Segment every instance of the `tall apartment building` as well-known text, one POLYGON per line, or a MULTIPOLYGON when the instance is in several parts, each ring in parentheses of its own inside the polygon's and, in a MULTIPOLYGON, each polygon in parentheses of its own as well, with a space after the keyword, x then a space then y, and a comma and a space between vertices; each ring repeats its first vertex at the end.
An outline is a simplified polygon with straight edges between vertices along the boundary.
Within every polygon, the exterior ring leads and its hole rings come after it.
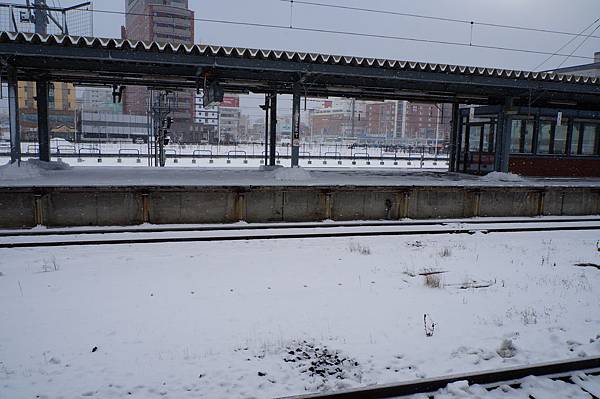
MULTIPOLYGON (((194 12, 188 9, 188 0, 125 0, 126 16, 126 24, 122 29, 122 37, 133 40, 152 41, 188 44, 194 44, 194 12)), ((195 136, 194 111, 195 106, 194 99, 196 93, 192 90, 183 90, 170 94, 172 125, 172 137, 185 142, 192 141, 195 136)), ((150 98, 148 88, 131 86, 126 88, 123 98, 124 108, 124 113, 128 114, 145 115, 147 111, 150 98)))

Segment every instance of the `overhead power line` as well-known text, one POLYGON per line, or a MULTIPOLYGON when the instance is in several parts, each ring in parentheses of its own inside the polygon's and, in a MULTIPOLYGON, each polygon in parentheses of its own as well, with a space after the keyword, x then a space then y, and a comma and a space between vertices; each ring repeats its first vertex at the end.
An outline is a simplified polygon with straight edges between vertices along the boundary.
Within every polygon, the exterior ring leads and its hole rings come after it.
MULTIPOLYGON (((326 29, 297 26, 291 26, 241 21, 203 18, 191 18, 195 21, 209 23, 243 26, 282 30, 291 30, 305 32, 322 33, 349 36, 371 38, 385 39, 414 42, 452 46, 467 47, 512 52, 525 53, 543 55, 551 55, 551 52, 489 45, 461 42, 426 39, 414 37, 389 35, 326 29)), ((97 9, 87 11, 91 12, 109 14, 117 14, 122 15, 126 14, 125 12, 97 9)), ((553 55, 582 59, 593 59, 593 57, 580 55, 555 54, 553 55)), ((135 13, 126 13, 130 15, 145 16, 151 17, 151 14, 135 13)), ((174 19, 191 19, 184 17, 171 17, 174 19)))
POLYGON ((597 23, 600 21, 600 17, 593 22, 593 23, 589 25, 579 33, 579 34, 572 38, 554 53, 548 57, 542 62, 533 68, 534 71, 541 67, 553 57, 568 46, 574 41, 597 23))
POLYGON ((598 24, 592 32, 572 51, 570 55, 565 58, 559 65, 557 68, 560 68, 572 55, 576 51, 581 47, 582 47, 585 42, 600 28, 600 24, 598 24))
MULTIPOLYGON (((300 4, 318 7, 340 9, 363 12, 390 15, 400 16, 457 23, 472 25, 472 24, 477 25, 498 28, 519 30, 573 36, 579 36, 575 33, 555 30, 544 28, 536 28, 523 26, 503 24, 494 23, 472 20, 459 19, 419 14, 411 13, 407 13, 388 10, 376 9, 350 6, 335 4, 330 4, 311 1, 297 0, 277 0, 277 1, 295 4, 300 4)), ((589 36, 592 38, 596 38, 600 39, 600 36, 589 36)))

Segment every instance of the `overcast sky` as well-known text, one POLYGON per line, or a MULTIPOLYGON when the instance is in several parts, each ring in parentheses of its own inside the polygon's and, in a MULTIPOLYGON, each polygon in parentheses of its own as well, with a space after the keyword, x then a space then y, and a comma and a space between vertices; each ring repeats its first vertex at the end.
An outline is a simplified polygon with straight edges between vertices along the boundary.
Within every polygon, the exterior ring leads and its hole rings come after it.
MULTIPOLYGON (((233 46, 267 48, 422 61, 522 69, 531 69, 548 57, 543 55, 442 45, 399 40, 362 37, 232 25, 219 23, 196 21, 196 42, 233 46)), ((334 4, 477 21, 548 29, 578 33, 600 17, 600 0, 345 0, 313 0, 321 3, 334 4)), ((312 6, 294 3, 292 15, 293 26, 376 34, 470 43, 470 26, 465 24, 427 20, 393 15, 386 15, 312 6)), ((290 1, 272 0, 190 0, 190 8, 194 10, 196 18, 202 18, 282 25, 290 25, 290 1)), ((474 24, 473 43, 478 44, 554 52, 570 40, 570 36, 485 27, 474 24)), ((94 19, 94 32, 96 36, 118 37, 125 17, 96 13, 94 19)), ((124 11, 125 0, 97 0, 93 3, 98 10, 124 11)), ((590 38, 575 54, 592 57, 594 51, 600 51, 600 39, 590 38)), ((543 69, 556 67, 564 58, 554 57, 543 69)), ((592 60, 572 58, 565 65, 588 63, 592 60)), ((561 52, 568 54, 584 39, 579 39, 561 52)), ((62 5, 75 3, 63 0, 62 5)), ((595 35, 600 36, 600 28, 595 35)))

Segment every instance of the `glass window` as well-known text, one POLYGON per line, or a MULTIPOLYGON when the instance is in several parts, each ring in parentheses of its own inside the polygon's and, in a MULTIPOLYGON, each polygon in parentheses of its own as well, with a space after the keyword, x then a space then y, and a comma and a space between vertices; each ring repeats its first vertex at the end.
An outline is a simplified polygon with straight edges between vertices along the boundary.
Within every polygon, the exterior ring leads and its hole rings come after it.
POLYGON ((520 152, 527 153, 533 153, 533 139, 534 121, 530 120, 526 120, 528 121, 524 121, 523 133, 522 138, 522 151, 520 152))
POLYGON ((521 136, 522 120, 511 120, 511 146, 510 153, 517 153, 521 152, 520 141, 521 143, 521 136))
POLYGON ((516 119, 511 121, 511 153, 532 153, 533 130, 534 124, 532 120, 522 120, 516 119))
POLYGON ((580 123, 576 121, 573 125, 572 139, 571 141, 570 154, 575 155, 579 153, 580 133, 580 123))
POLYGON ((598 132, 598 125, 594 124, 585 123, 583 126, 582 136, 581 155, 593 155, 597 154, 598 132))
POLYGON ((472 126, 470 127, 469 146, 469 151, 474 152, 479 152, 480 145, 481 139, 481 126, 472 126))
POLYGON ((540 120, 540 126, 539 130, 538 139, 537 154, 550 154, 550 147, 552 128, 552 122, 545 120, 540 120))
POLYGON ((556 154, 566 154, 568 124, 564 120, 563 124, 555 126, 554 142, 553 153, 556 154))
POLYGON ((485 152, 493 152, 494 142, 494 129, 493 129, 491 124, 486 123, 483 127, 483 147, 482 151, 485 152))

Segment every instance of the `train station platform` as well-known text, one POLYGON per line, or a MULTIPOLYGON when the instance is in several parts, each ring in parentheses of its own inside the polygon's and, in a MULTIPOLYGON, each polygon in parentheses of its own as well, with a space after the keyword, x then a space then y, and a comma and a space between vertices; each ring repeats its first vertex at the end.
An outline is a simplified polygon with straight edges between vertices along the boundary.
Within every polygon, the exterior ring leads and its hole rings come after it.
POLYGON ((357 220, 447 218, 561 215, 587 215, 600 214, 600 178, 532 178, 503 173, 492 173, 482 177, 448 172, 387 170, 278 168, 271 170, 251 169, 103 167, 69 167, 65 163, 31 161, 0 168, 0 227, 115 225, 202 223, 314 221, 325 220, 357 220))

